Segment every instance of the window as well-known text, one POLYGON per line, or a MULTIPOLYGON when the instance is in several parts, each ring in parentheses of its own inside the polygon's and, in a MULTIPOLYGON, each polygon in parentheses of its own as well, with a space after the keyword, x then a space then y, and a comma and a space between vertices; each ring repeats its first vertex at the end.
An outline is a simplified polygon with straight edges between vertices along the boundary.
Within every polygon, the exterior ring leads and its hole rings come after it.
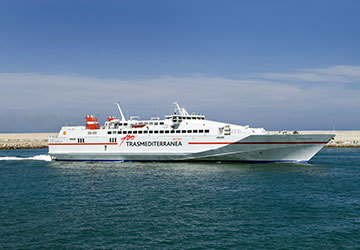
POLYGON ((117 134, 117 131, 112 131, 112 134, 117 134))
POLYGON ((129 123, 124 123, 124 126, 127 126, 128 124, 129 123))
POLYGON ((176 133, 181 133, 181 131, 180 130, 176 130, 176 133))
POLYGON ((209 130, 205 130, 205 133, 209 133, 209 130))
POLYGON ((173 130, 171 130, 170 133, 175 133, 175 131, 173 130))
POLYGON ((138 134, 142 134, 144 132, 142 131, 138 131, 138 134))
POLYGON ((160 133, 164 133, 164 130, 160 130, 160 133))
POLYGON ((111 131, 106 132, 109 134, 111 134, 111 131))
POLYGON ((149 122, 149 125, 153 125, 153 122, 149 122))
POLYGON ((117 142, 117 138, 109 138, 109 142, 112 143, 116 143, 117 142))
POLYGON ((192 130, 187 130, 187 133, 192 133, 192 130))
POLYGON ((164 122, 160 122, 160 125, 164 125, 164 122))
POLYGON ((187 117, 186 119, 190 120, 191 118, 192 117, 187 117))
POLYGON ((128 134, 132 134, 132 131, 128 131, 128 134))
POLYGON ((133 134, 137 134, 137 131, 133 131, 133 134))
POLYGON ((147 134, 149 132, 147 131, 143 131, 144 134, 147 134))
POLYGON ((154 125, 158 125, 158 122, 155 122, 154 125))
POLYGON ((149 124, 147 123, 149 122, 144 122, 145 125, 149 124))
POLYGON ((193 130, 193 133, 198 133, 198 130, 193 130))
POLYGON ((186 130, 182 130, 182 133, 186 133, 186 130))
POLYGON ((199 133, 203 133, 204 131, 203 130, 199 130, 199 133))
POLYGON ((77 139, 78 143, 84 143, 84 138, 79 138, 77 139))
POLYGON ((160 132, 157 130, 154 131, 155 135, 156 134, 160 132))
POLYGON ((118 131, 118 134, 121 134, 121 131, 118 131))
POLYGON ((154 132, 151 130, 150 129, 149 134, 152 134, 154 132))
POLYGON ((171 132, 169 130, 165 130, 165 134, 166 132, 167 134, 171 132))

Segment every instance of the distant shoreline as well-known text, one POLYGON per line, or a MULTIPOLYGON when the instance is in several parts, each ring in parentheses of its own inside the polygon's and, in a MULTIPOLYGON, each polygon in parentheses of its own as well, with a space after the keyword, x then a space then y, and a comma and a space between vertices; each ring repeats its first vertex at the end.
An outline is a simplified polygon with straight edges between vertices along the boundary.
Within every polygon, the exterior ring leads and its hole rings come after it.
MULTIPOLYGON (((48 148, 48 136, 57 136, 58 133, 0 133, 0 150, 19 149, 31 149, 48 148)), ((325 146, 329 148, 360 148, 360 130, 350 131, 329 131, 324 130, 320 131, 298 131, 299 133, 304 134, 330 134, 334 133, 336 135, 334 139, 325 146)), ((279 133, 279 131, 269 131, 270 134, 275 134, 279 133)))

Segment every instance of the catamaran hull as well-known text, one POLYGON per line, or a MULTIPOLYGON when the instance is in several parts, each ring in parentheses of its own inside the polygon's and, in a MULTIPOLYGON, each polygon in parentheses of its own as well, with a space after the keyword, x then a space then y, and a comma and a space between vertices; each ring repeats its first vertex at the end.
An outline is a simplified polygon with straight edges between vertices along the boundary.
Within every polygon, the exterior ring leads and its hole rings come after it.
MULTIPOLYGON (((146 144, 141 144, 141 146, 128 146, 137 144, 122 144, 109 145, 105 152, 102 145, 85 145, 79 150, 76 145, 54 145, 49 152, 54 160, 65 161, 195 161, 248 162, 307 162, 329 142, 335 135, 329 134, 321 134, 317 135, 255 135, 245 136, 237 141, 230 137, 225 138, 211 137, 204 138, 200 141, 193 138, 182 138, 180 147, 168 148, 164 146, 156 147, 144 148, 146 144)), ((146 142, 145 137, 138 139, 146 142)))

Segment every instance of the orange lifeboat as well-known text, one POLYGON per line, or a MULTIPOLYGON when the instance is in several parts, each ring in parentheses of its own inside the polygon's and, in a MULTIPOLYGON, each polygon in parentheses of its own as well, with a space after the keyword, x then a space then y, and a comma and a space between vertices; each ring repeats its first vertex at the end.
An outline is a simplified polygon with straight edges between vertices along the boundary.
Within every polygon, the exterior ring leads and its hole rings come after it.
POLYGON ((145 126, 145 124, 132 124, 132 127, 135 128, 141 128, 145 126))
POLYGON ((113 116, 109 116, 107 119, 109 122, 115 119, 115 117, 113 116))

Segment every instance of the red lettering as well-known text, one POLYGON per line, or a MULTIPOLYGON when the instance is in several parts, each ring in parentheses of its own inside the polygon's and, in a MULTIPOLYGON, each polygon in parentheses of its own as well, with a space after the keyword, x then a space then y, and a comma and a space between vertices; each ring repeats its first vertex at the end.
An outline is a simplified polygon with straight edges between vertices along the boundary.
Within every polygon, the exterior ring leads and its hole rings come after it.
POLYGON ((126 135, 125 137, 121 138, 121 140, 120 147, 126 139, 126 141, 132 140, 136 137, 133 135, 126 135))

